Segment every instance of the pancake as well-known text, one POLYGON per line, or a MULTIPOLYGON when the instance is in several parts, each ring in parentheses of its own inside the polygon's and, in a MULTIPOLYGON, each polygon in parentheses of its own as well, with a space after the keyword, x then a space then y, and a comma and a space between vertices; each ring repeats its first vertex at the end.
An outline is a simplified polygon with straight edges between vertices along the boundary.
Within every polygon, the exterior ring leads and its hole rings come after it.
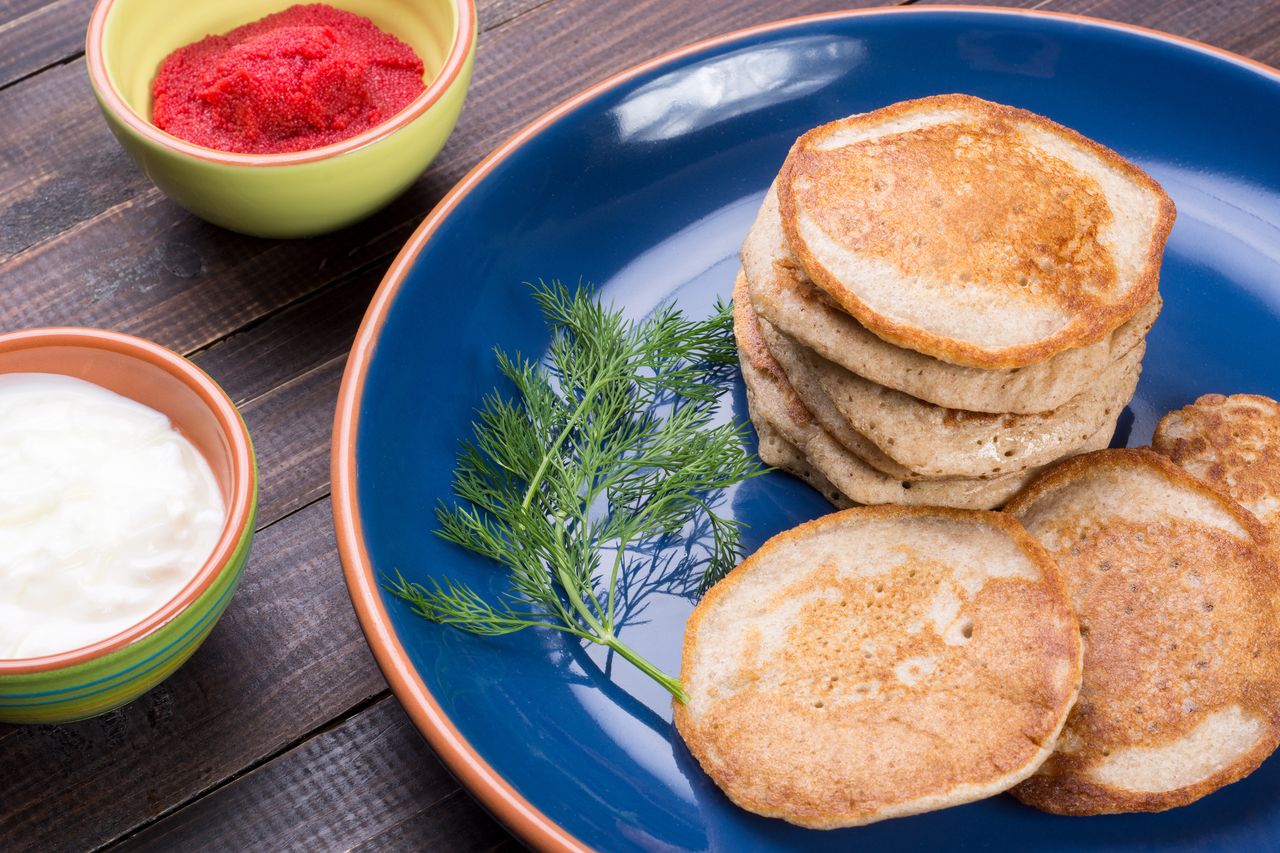
POLYGON ((1025 778, 1047 757, 1079 689, 1081 644, 1077 624, 1055 565, 1015 521, 1001 514, 932 508, 866 507, 835 513, 777 535, 712 588, 699 603, 686 626, 680 674, 690 702, 674 704, 674 723, 700 765, 736 804, 753 812, 813 828, 854 826, 964 803, 996 794, 1025 778))
POLYGON ((1265 396, 1242 394, 1227 396, 1212 394, 1200 397, 1194 404, 1166 415, 1157 425, 1152 443, 1155 450, 1167 456, 1178 465, 1235 500, 1255 515, 1267 530, 1275 547, 1280 547, 1280 403, 1265 396))
MULTIPOLYGON (((837 442, 872 467, 894 479, 914 481, 930 478, 919 475, 896 462, 865 436, 853 428, 840 412, 813 372, 806 369, 802 352, 793 342, 777 333, 767 322, 757 317, 761 334, 771 355, 800 402, 808 411, 813 420, 837 442)), ((751 310, 748 301, 744 303, 744 310, 751 310)))
POLYGON ((1109 365, 1144 339, 1160 312, 1161 300, 1157 293, 1131 320, 1097 343, 1070 350, 1021 369, 991 370, 953 365, 882 341, 841 309, 807 279, 787 247, 777 206, 776 190, 771 188, 745 241, 741 255, 754 309, 776 328, 826 358, 869 380, 941 406, 972 411, 1026 414, 1054 410, 1081 392, 1109 365))
POLYGON ((821 494, 831 503, 838 508, 847 508, 853 505, 826 477, 814 468, 797 448, 784 440, 776 430, 766 422, 761 421, 754 424, 758 435, 758 456, 765 465, 784 471, 802 480, 821 494))
MULTIPOLYGON (((739 363, 749 362, 764 374, 770 384, 776 387, 784 399, 789 421, 812 424, 826 430, 832 439, 876 470, 896 479, 921 479, 888 457, 872 442, 849 426, 820 387, 800 388, 790 380, 797 366, 787 360, 796 354, 791 348, 771 346, 774 334, 768 324, 756 315, 749 298, 745 277, 740 269, 736 278, 733 293, 735 334, 741 352, 745 347, 747 354, 739 363)), ((751 383, 758 387, 763 380, 751 383)))
MULTIPOLYGON (((858 504, 901 504, 986 509, 1000 506, 1035 476, 1033 471, 989 479, 953 479, 941 481, 912 482, 893 479, 872 467, 838 442, 820 426, 798 397, 762 339, 759 327, 748 303, 734 301, 734 325, 751 419, 756 425, 766 425, 801 453, 811 467, 821 474, 849 499, 858 504)), ((1091 449, 1107 445, 1111 437, 1109 432, 1093 437, 1091 449)))
POLYGON ((1257 520, 1239 505, 1150 450, 1108 450, 1070 459, 1038 480, 1007 507, 1047 549, 1062 571, 1085 636, 1084 678, 1079 701, 1068 720, 1054 755, 1012 794, 1025 802, 1056 814, 1090 814, 1162 810, 1190 803, 1255 770, 1280 741, 1280 576, 1265 547, 1265 533, 1257 520))
POLYGON ((1153 179, 1109 149, 1036 114, 965 95, 942 95, 901 103, 820 126, 801 136, 790 153, 778 178, 780 210, 788 244, 808 276, 847 312, 883 340, 951 363, 982 368, 1012 368, 1035 364, 1066 350, 1099 341, 1130 318, 1155 295, 1162 252, 1175 215, 1173 203, 1153 179))
POLYGON ((1133 395, 1139 378, 1145 345, 1141 343, 1122 358, 1107 368, 1087 390, 1050 413, 1024 415, 979 413, 938 407, 859 377, 815 355, 807 357, 807 365, 848 424, 878 446, 888 456, 911 471, 934 477, 952 476, 989 477, 1012 473, 1045 464, 1075 452, 1102 428, 1113 432, 1116 420, 1133 395))

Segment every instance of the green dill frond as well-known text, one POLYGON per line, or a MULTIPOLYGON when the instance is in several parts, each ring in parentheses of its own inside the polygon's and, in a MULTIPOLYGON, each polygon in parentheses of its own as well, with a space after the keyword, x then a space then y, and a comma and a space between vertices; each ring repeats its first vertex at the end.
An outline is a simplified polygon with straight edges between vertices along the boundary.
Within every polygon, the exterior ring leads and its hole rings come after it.
POLYGON ((618 639, 619 601, 630 599, 627 584, 640 559, 627 549, 644 549, 697 528, 711 537, 698 588, 704 589, 724 575, 740 558, 740 524, 715 512, 717 493, 765 470, 747 449, 742 424, 714 425, 717 402, 737 361, 730 304, 719 302, 707 320, 689 320, 673 306, 664 306, 642 321, 632 321, 582 286, 570 288, 557 281, 533 286, 532 294, 552 332, 546 358, 539 363, 495 349, 499 370, 511 386, 509 395, 495 391, 482 398, 470 440, 461 443, 452 484, 458 502, 437 507, 438 535, 497 564, 509 577, 510 593, 492 602, 466 585, 447 580, 426 586, 408 581, 398 573, 385 587, 425 618, 485 636, 498 636, 531 627, 551 628, 615 650, 683 701, 686 697, 678 680, 657 669, 618 639))

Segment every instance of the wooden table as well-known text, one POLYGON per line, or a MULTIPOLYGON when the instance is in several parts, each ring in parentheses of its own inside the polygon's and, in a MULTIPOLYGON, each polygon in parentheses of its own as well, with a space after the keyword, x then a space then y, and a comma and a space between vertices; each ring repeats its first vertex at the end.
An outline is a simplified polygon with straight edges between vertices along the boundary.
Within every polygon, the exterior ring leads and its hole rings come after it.
MULTIPOLYGON (((334 404, 346 354, 364 309, 395 251, 446 190, 498 143, 552 105, 612 72, 694 40, 784 16, 880 3, 843 0, 666 0, 488 0, 480 5, 481 34, 472 92, 456 132, 437 161, 406 195, 367 221, 321 240, 277 242, 242 237, 203 223, 166 200, 127 158, 100 117, 87 81, 82 50, 92 0, 0 0, 0 330, 62 324, 106 327, 144 336, 188 355, 223 385, 242 410, 258 447, 262 480, 257 539, 238 594, 200 652, 163 685, 120 711, 83 723, 51 727, 0 727, 0 850, 124 849, 492 849, 518 846, 456 783, 414 730, 375 666, 348 601, 334 544, 329 497, 329 442, 334 404)), ((1275 0, 1028 0, 1017 5, 1106 17, 1165 30, 1280 66, 1280 3, 1275 0)))

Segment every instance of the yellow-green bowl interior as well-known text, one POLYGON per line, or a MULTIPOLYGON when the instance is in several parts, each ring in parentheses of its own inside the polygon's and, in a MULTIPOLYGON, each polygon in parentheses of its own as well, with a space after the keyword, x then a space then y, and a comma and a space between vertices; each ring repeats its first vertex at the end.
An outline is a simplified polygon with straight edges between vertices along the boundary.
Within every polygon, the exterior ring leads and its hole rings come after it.
MULTIPOLYGON (((222 0, 174 4, 173 0, 114 0, 104 23, 102 51, 104 64, 111 82, 125 102, 144 120, 151 122, 151 86, 160 63, 171 51, 213 34, 223 34, 236 27, 297 4, 288 0, 222 0)), ((412 46, 425 64, 424 82, 428 84, 439 73, 450 51, 458 23, 455 4, 446 0, 328 0, 330 5, 367 17, 382 29, 412 46)))

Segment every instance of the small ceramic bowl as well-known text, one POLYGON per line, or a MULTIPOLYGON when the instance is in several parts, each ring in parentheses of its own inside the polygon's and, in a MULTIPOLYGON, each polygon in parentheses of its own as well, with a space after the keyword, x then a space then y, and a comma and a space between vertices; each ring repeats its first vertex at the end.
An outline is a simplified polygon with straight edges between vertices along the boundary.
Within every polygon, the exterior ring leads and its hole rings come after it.
POLYGON ((286 238, 316 235, 348 225, 382 207, 406 189, 429 165, 452 131, 465 100, 475 53, 477 17, 473 0, 330 0, 331 5, 365 16, 415 49, 426 65, 427 89, 405 109, 383 124, 339 143, 300 152, 263 155, 225 152, 196 145, 159 130, 150 122, 152 82, 160 62, 172 51, 211 34, 220 34, 295 4, 289 0, 225 0, 179 3, 168 0, 98 0, 87 29, 86 58, 90 81, 108 123, 120 143, 161 190, 192 213, 225 228, 256 236, 286 238))
POLYGON ((257 470, 249 434, 235 406, 218 385, 190 361, 158 345, 131 336, 93 329, 51 328, 0 334, 0 373, 25 372, 59 373, 87 380, 163 412, 208 460, 229 511, 215 549, 193 579, 165 606, 129 629, 92 645, 59 654, 23 659, 0 659, 0 723, 55 723, 87 718, 117 708, 151 689, 190 657, 210 631, 230 600, 249 553, 257 502, 257 470))

